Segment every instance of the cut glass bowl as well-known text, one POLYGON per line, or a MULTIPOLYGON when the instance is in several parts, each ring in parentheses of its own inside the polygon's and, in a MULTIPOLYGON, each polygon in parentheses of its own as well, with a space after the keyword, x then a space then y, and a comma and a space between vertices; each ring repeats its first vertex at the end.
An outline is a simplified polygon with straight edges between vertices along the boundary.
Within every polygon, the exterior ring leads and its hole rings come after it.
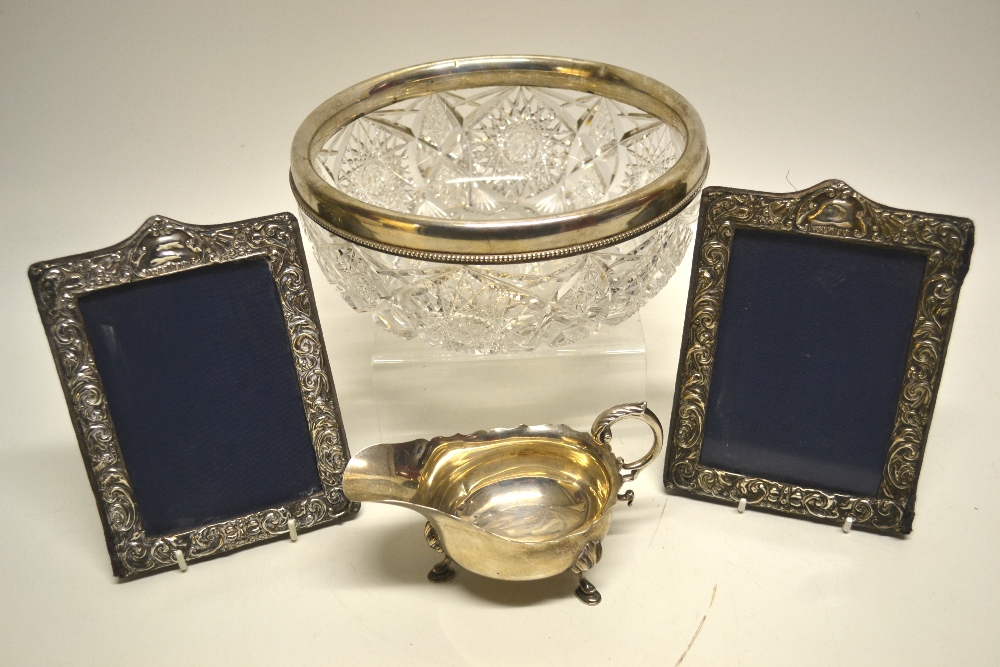
POLYGON ((373 313, 376 323, 395 334, 452 350, 491 353, 565 345, 630 317, 665 285, 684 256, 697 214, 697 194, 707 172, 708 155, 700 119, 686 101, 666 86, 627 70, 584 61, 537 57, 496 57, 433 63, 377 77, 331 98, 304 121, 292 147, 292 185, 321 269, 354 309, 373 313))

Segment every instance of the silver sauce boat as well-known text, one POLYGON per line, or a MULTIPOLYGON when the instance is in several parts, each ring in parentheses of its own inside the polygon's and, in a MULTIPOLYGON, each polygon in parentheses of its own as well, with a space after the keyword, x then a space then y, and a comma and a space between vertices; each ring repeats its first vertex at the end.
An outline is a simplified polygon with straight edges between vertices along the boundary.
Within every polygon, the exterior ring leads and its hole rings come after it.
POLYGON ((571 569, 578 577, 577 596, 587 604, 599 604, 602 595, 583 575, 602 558, 601 540, 608 534, 613 506, 621 499, 631 505, 634 493, 620 490, 660 453, 663 440, 662 425, 644 403, 619 405, 600 414, 587 434, 562 425, 520 426, 446 437, 373 445, 352 456, 343 475, 343 491, 352 501, 385 503, 412 509, 426 517, 425 536, 430 546, 445 556, 427 575, 432 582, 448 581, 455 575, 453 562, 477 574, 504 580, 530 580, 550 577, 571 569), (636 462, 626 463, 611 450, 611 426, 626 417, 642 420, 652 429, 654 442, 647 454, 636 462))

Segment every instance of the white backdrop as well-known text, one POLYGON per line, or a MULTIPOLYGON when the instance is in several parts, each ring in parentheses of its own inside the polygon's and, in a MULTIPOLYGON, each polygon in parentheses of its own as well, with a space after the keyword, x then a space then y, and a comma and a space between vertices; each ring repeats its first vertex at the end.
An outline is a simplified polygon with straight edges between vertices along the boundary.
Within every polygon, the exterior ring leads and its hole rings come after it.
MULTIPOLYGON (((580 664, 625 662, 665 664, 983 664, 997 661, 1000 456, 997 443, 997 284, 1000 85, 1000 3, 503 2, 134 3, 49 4, 0 0, 0 319, 2 386, 0 441, 0 664, 580 664), (98 516, 24 271, 31 262, 107 246, 128 236, 152 213, 205 225, 294 209, 287 179, 289 143, 300 120, 326 97, 364 78, 402 66, 449 57, 492 53, 547 53, 609 62, 651 75, 682 92, 703 115, 713 156, 709 184, 788 192, 837 177, 887 205, 972 217, 978 226, 976 249, 961 301, 921 478, 914 533, 898 539, 732 508, 665 494, 660 479, 662 459, 636 483, 636 505, 618 513, 592 579, 605 596, 602 605, 587 609, 572 596, 572 577, 512 586, 462 573, 450 584, 434 587, 423 578, 435 555, 423 544, 420 516, 392 508, 367 505, 356 520, 281 542, 120 585, 112 579, 98 516)), ((378 438, 371 384, 369 320, 349 309, 314 268, 314 281, 350 444, 356 450, 378 438)), ((688 263, 644 311, 651 406, 666 419, 671 404, 688 263)))

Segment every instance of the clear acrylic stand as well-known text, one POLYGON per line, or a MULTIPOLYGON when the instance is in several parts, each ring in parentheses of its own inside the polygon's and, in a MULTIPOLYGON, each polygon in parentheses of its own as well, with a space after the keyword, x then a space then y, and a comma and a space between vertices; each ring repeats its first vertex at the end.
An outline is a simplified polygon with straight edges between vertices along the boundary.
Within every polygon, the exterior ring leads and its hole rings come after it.
POLYGON ((407 341, 377 328, 374 333, 372 360, 374 386, 381 442, 395 442, 525 424, 563 423, 584 431, 603 410, 618 404, 646 400, 646 359, 645 340, 639 315, 617 326, 601 328, 595 335, 561 348, 542 347, 530 352, 485 355, 444 351, 417 340, 407 341))

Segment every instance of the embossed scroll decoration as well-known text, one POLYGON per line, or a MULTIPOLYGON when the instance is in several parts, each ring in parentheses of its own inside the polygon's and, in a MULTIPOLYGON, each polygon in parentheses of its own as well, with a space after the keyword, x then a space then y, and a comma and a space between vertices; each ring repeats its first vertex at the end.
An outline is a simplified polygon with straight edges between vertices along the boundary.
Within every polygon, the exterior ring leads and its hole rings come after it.
POLYGON ((108 249, 35 264, 28 271, 102 518, 115 576, 123 578, 177 565, 176 552, 187 562, 223 553, 288 533, 291 518, 299 531, 341 519, 357 511, 358 505, 348 501, 341 490, 341 475, 349 455, 314 305, 297 224, 289 213, 216 226, 187 225, 161 216, 150 218, 131 238, 108 249), (96 291, 202 267, 247 259, 265 259, 277 288, 322 490, 299 500, 168 535, 148 536, 119 442, 78 300, 96 291))
POLYGON ((969 265, 974 229, 971 220, 890 208, 871 201, 841 181, 830 180, 803 191, 787 194, 772 194, 715 187, 705 189, 703 194, 664 478, 667 488, 734 503, 745 499, 747 505, 824 520, 843 522, 851 518, 853 525, 890 533, 908 533, 911 529, 917 481, 960 288, 969 265), (894 424, 877 495, 866 497, 801 486, 705 466, 700 462, 706 430, 706 416, 734 233, 740 228, 837 239, 844 242, 914 252, 926 258, 894 424))

